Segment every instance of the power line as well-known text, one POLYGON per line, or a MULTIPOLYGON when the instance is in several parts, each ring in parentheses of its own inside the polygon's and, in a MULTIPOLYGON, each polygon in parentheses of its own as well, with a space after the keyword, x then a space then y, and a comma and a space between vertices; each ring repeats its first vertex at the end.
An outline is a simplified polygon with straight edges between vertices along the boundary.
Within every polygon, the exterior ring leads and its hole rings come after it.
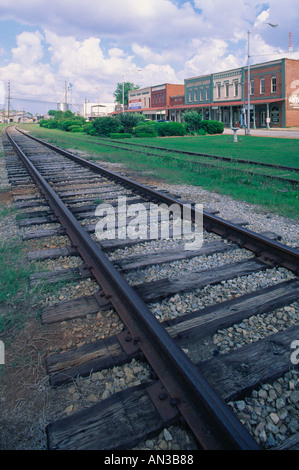
MULTIPOLYGON (((52 104, 56 104, 60 102, 57 100, 53 101, 39 100, 26 98, 12 97, 11 99, 15 101, 23 101, 32 102, 41 103, 52 104)), ((73 104, 77 106, 79 105, 77 104, 73 104)))
POLYGON ((299 49, 291 52, 288 51, 286 52, 277 52, 265 54, 253 55, 250 56, 252 57, 259 57, 275 55, 280 55, 293 54, 295 52, 299 52, 299 49))

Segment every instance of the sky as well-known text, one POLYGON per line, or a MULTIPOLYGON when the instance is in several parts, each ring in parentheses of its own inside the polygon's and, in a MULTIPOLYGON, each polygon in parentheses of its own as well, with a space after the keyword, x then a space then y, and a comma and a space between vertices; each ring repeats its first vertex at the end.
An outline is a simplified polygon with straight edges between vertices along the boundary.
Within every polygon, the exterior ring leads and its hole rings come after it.
POLYGON ((299 0, 243 0, 50 0, 0 0, 0 109, 5 105, 9 81, 12 108, 44 113, 57 107, 57 102, 63 102, 66 82, 68 100, 74 112, 86 100, 97 103, 114 103, 113 93, 118 82, 129 81, 142 87, 152 86, 167 83, 184 83, 184 79, 247 65, 248 30, 250 33, 250 49, 251 63, 259 63, 286 57, 299 59, 299 0), (289 55, 289 36, 292 32, 293 53, 289 55), (268 23, 278 24, 277 28, 270 27, 268 23))

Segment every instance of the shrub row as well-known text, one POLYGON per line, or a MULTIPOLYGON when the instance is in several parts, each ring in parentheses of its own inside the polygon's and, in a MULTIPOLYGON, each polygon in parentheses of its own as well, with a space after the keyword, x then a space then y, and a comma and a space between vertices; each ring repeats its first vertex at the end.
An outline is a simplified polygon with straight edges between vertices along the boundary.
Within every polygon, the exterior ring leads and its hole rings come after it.
POLYGON ((44 119, 40 121, 40 127, 42 127, 52 129, 59 129, 63 131, 70 132, 72 132, 75 127, 83 130, 83 125, 85 124, 85 120, 83 117, 77 116, 73 116, 69 118, 67 117, 61 117, 63 118, 59 119, 55 117, 53 119, 47 120, 44 119))
POLYGON ((206 133, 211 134, 222 134, 224 129, 224 124, 218 121, 212 120, 203 120, 200 114, 194 110, 184 112, 183 116, 183 120, 186 126, 187 133, 193 134, 195 133, 199 135, 206 133))
POLYGON ((211 120, 202 120, 200 114, 195 111, 189 111, 184 114, 184 123, 174 122, 166 122, 144 121, 144 116, 138 114, 122 113, 114 117, 110 116, 106 117, 98 118, 91 122, 87 123, 83 117, 74 115, 70 110, 64 113, 60 112, 53 114, 54 118, 50 120, 41 120, 39 126, 52 129, 58 129, 69 132, 83 132, 92 135, 117 138, 129 138, 133 135, 137 137, 177 136, 183 136, 187 134, 195 134, 202 135, 206 133, 211 134, 223 133, 224 128, 224 124, 220 122, 211 120))
POLYGON ((199 129, 203 129, 209 134, 222 134, 224 130, 224 124, 221 122, 213 120, 205 120, 201 121, 199 129))

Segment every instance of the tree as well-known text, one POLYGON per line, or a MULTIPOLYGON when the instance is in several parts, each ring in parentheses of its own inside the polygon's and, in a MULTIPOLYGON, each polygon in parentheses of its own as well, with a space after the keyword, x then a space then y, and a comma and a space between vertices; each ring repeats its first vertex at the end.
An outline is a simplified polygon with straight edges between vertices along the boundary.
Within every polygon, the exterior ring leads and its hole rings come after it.
MULTIPOLYGON (((128 92, 131 90, 139 89, 141 87, 140 86, 130 82, 125 82, 124 84, 124 105, 128 105, 128 92)), ((123 83, 117 83, 117 87, 114 92, 113 95, 115 97, 115 101, 120 104, 122 104, 123 102, 123 83)))
POLYGON ((144 121, 145 117, 143 115, 136 113, 121 113, 116 116, 116 117, 121 123, 123 125, 125 134, 126 133, 130 133, 134 131, 133 130, 140 121, 144 121))
POLYGON ((93 122, 92 120, 92 125, 96 135, 104 136, 108 136, 112 133, 116 133, 120 132, 123 128, 122 123, 121 125, 120 121, 113 117, 103 117, 99 118, 96 118, 93 122))
POLYGON ((196 111, 194 110, 190 110, 192 111, 186 111, 183 115, 183 120, 186 124, 187 133, 188 132, 195 132, 200 128, 202 119, 201 115, 196 111))

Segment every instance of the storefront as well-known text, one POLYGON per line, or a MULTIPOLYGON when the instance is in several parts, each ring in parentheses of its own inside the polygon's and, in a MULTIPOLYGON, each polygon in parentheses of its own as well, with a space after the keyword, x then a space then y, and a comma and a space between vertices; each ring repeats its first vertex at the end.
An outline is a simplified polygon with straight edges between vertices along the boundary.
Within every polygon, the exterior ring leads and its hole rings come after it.
MULTIPOLYGON (((282 99, 279 101, 269 102, 255 103, 251 105, 250 116, 250 124, 253 129, 260 128, 278 128, 283 127, 283 120, 284 100, 282 99)), ((246 114, 247 112, 247 106, 246 108, 246 114)))

